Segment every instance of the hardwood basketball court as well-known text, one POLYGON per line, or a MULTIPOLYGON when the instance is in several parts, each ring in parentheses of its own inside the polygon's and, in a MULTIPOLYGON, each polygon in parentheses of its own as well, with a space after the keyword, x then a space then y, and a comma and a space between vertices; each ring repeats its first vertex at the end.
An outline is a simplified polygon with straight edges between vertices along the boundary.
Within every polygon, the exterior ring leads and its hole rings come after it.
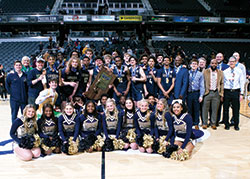
MULTIPOLYGON (((228 178, 250 178, 250 119, 245 116, 250 117, 250 111, 248 105, 249 101, 245 100, 241 104, 241 113, 244 114, 240 116, 240 131, 235 131, 232 126, 229 131, 224 130, 224 125, 221 125, 216 131, 209 128, 207 133, 210 133, 210 137, 202 142, 197 144, 191 159, 187 161, 181 162, 163 158, 162 156, 155 154, 142 154, 136 151, 130 151, 126 152, 120 151, 105 153, 105 172, 103 173, 107 179, 128 179, 133 178, 156 179, 160 178, 164 179, 169 178, 228 178)), ((85 153, 72 156, 68 156, 61 154, 49 156, 33 160, 29 162, 24 162, 15 157, 14 154, 3 154, 3 152, 13 149, 11 143, 5 144, 10 137, 9 131, 11 123, 9 102, 1 102, 0 106, 1 110, 0 121, 1 121, 0 130, 0 151, 3 155, 0 155, 0 178, 77 178, 101 179, 102 173, 102 153, 85 153)))

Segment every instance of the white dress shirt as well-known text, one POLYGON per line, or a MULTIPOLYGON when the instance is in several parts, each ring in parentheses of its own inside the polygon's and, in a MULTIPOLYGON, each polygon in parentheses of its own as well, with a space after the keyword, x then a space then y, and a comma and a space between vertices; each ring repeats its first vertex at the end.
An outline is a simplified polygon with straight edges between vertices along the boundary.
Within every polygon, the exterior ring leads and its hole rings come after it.
POLYGON ((231 89, 231 83, 232 81, 233 83, 233 87, 232 89, 240 89, 241 94, 244 94, 244 85, 245 81, 244 76, 241 69, 239 67, 235 67, 234 70, 234 71, 232 74, 231 71, 232 70, 230 67, 228 68, 227 69, 223 71, 224 77, 224 89, 231 89))
POLYGON ((244 78, 244 82, 246 82, 246 68, 244 64, 243 66, 243 64, 238 62, 236 65, 236 67, 240 68, 242 71, 244 78))

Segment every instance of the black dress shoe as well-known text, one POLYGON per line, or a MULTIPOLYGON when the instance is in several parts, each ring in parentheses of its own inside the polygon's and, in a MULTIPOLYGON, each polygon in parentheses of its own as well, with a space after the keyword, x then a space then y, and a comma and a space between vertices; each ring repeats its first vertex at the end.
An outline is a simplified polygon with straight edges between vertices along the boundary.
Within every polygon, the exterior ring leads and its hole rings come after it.
POLYGON ((224 124, 224 121, 220 121, 219 124, 224 124))
POLYGON ((229 130, 231 128, 229 126, 225 126, 225 130, 229 130))
POLYGON ((235 130, 238 131, 241 129, 238 127, 234 127, 235 130))

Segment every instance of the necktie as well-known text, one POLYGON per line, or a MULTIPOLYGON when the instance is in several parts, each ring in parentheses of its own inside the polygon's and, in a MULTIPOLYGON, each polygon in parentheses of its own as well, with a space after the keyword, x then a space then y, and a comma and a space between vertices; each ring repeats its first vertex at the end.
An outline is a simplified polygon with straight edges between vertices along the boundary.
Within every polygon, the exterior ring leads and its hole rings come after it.
POLYGON ((230 83, 230 89, 233 89, 234 85, 234 69, 231 69, 231 73, 232 77, 229 81, 230 83))

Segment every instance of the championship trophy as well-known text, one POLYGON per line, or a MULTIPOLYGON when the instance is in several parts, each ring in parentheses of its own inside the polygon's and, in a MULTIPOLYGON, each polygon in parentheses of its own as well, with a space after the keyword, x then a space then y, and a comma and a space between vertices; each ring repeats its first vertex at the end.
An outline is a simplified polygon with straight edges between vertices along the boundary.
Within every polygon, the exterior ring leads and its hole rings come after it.
POLYGON ((99 100, 103 94, 106 94, 109 90, 109 85, 113 84, 114 81, 116 77, 111 71, 109 71, 104 67, 103 67, 98 74, 92 85, 91 85, 89 89, 86 93, 86 97, 90 99, 99 100))

